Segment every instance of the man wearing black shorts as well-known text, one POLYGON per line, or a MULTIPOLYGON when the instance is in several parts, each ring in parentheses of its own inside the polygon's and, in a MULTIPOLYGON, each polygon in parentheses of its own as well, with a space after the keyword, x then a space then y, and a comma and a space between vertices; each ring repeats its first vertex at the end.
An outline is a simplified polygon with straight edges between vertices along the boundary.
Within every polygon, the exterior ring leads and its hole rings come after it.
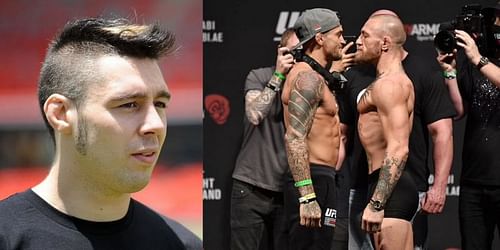
MULTIPOLYGON (((444 83, 443 76, 436 72, 432 72, 422 58, 403 50, 402 57, 402 64, 413 84, 415 93, 414 120, 409 142, 409 154, 406 166, 407 170, 413 178, 419 192, 419 209, 423 213, 418 213, 413 222, 414 244, 416 249, 426 248, 427 236, 427 214, 441 213, 445 202, 447 180, 451 166, 453 156, 452 133, 452 118, 455 112, 444 83), (429 189, 428 181, 430 173, 427 163, 432 155, 434 165, 434 185, 429 189), (433 146, 433 155, 428 154, 429 148, 429 136, 431 136, 433 146)), ((366 88, 375 76, 375 70, 365 65, 358 65, 346 73, 350 79, 347 109, 351 109, 345 114, 349 117, 353 117, 357 112, 352 109, 354 100, 361 89, 366 88)), ((353 198, 359 200, 357 196, 362 195, 363 185, 367 181, 363 179, 363 174, 366 170, 366 159, 361 162, 360 144, 354 141, 353 150, 348 152, 348 157, 353 159, 348 163, 355 162, 351 169, 353 185, 353 198)), ((361 248, 369 243, 363 241, 362 233, 358 230, 359 226, 355 221, 356 216, 354 211, 350 230, 352 235, 353 247, 361 248)), ((398 17, 394 12, 387 10, 378 10, 371 15, 391 15, 398 17)), ((354 118, 348 118, 352 127, 356 127, 353 122, 354 118)), ((366 195, 360 199, 366 200, 366 195)))
POLYGON ((335 169, 342 164, 344 151, 341 136, 336 93, 330 89, 335 82, 326 81, 324 76, 320 74, 317 70, 323 69, 333 61, 341 58, 342 49, 345 43, 342 27, 335 11, 320 8, 307 10, 298 18, 294 26, 296 34, 303 46, 303 53, 308 63, 303 61, 296 63, 288 75, 283 91, 282 99, 284 107, 284 117, 286 129, 285 140, 287 151, 288 161, 292 175, 285 193, 286 214, 290 229, 289 238, 289 249, 330 249, 333 239, 336 216, 334 189, 335 185, 335 169), (314 70, 312 65, 318 65, 314 70))
POLYGON ((376 249, 413 249, 413 235, 410 221, 417 208, 418 200, 418 195, 415 184, 410 176, 404 171, 408 154, 408 143, 413 120, 413 112, 415 98, 413 85, 403 69, 401 57, 406 36, 402 22, 396 17, 388 15, 376 15, 369 18, 364 25, 356 42, 357 46, 356 61, 372 64, 376 66, 377 78, 365 89, 358 94, 357 101, 357 107, 359 114, 358 129, 360 140, 366 152, 368 163, 368 183, 370 200, 363 212, 362 219, 362 229, 373 234, 376 249))

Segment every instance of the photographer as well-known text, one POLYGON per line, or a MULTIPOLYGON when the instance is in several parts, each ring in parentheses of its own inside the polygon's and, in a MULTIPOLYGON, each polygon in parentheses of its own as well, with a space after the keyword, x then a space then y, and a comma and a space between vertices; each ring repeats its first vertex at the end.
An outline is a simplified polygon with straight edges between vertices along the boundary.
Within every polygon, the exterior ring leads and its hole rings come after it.
MULTIPOLYGON (((479 50, 474 41, 472 37, 465 32, 460 30, 456 30, 456 35, 459 40, 463 41, 463 43, 458 41, 456 44, 463 48, 466 55, 470 63, 477 65, 481 73, 492 83, 498 87, 500 87, 500 68, 489 60, 488 57, 483 57, 479 52, 479 50)), ((500 18, 497 18, 497 21, 495 22, 495 26, 500 27, 500 18)))
MULTIPOLYGON (((443 71, 451 95, 457 105, 457 111, 467 111, 467 116, 462 159, 462 168, 460 184, 459 211, 461 236, 463 249, 491 249, 495 227, 500 228, 500 168, 500 155, 498 151, 500 144, 500 97, 498 61, 499 48, 497 39, 493 46, 487 49, 489 53, 485 56, 480 54, 477 43, 477 34, 472 33, 472 36, 461 30, 455 30, 458 47, 464 49, 458 53, 456 49, 451 53, 438 55, 437 59, 443 71)), ((494 9, 495 20, 486 36, 498 39, 499 19, 499 4, 494 9)))
POLYGON ((254 69, 249 72, 245 84, 245 112, 243 141, 235 165, 233 175, 233 185, 231 199, 231 249, 258 249, 262 247, 269 249, 286 249, 286 235, 283 226, 283 178, 288 167, 284 145, 283 110, 281 103, 280 91, 286 74, 293 65, 294 61, 293 56, 286 52, 299 42, 292 28, 283 33, 276 61, 276 66, 254 69))

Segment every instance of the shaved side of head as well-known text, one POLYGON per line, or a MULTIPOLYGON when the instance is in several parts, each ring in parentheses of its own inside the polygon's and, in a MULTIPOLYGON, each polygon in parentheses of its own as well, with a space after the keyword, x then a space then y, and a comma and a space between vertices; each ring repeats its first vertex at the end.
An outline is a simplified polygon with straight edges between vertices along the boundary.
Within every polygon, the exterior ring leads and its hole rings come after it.
POLYGON ((386 12, 393 13, 395 14, 379 14, 373 15, 378 12, 373 13, 369 19, 369 20, 376 23, 375 27, 377 27, 377 33, 381 36, 389 36, 395 45, 401 46, 405 43, 406 39, 406 35, 403 24, 399 18, 394 12, 385 10, 380 10, 381 13, 386 12))

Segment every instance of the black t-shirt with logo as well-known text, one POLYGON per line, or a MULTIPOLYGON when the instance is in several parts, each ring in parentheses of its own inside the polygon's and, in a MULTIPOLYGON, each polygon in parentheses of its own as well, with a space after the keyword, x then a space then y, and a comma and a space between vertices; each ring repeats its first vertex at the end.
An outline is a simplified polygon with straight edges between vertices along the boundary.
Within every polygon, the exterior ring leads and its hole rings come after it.
MULTIPOLYGON (((408 54, 403 61, 403 66, 408 76, 413 83, 415 95, 414 116, 412 131, 410 135, 409 146, 409 154, 405 169, 409 172, 414 179, 419 191, 426 191, 428 187, 429 170, 427 166, 429 160, 429 135, 427 125, 444 118, 450 118, 456 115, 455 110, 451 101, 442 76, 439 71, 433 72, 426 61, 419 57, 408 54)), ((351 187, 355 188, 361 185, 366 185, 367 165, 365 153, 357 135, 357 119, 359 115, 356 108, 357 105, 356 100, 359 91, 365 88, 374 80, 375 74, 375 70, 372 66, 363 65, 354 68, 348 71, 346 75, 350 81, 349 91, 347 93, 348 103, 344 119, 341 119, 348 124, 354 137, 352 148, 348 148, 350 156, 348 161, 351 171, 351 187)))
MULTIPOLYGON (((237 158, 234 171, 232 177, 241 181, 269 190, 279 192, 283 191, 283 182, 285 174, 288 169, 284 138, 285 131, 283 121, 283 109, 281 101, 281 92, 278 92, 273 102, 272 106, 267 116, 256 126, 250 123, 245 114, 244 121, 244 133, 241 148, 237 158)), ((248 74, 245 85, 245 94, 250 90, 263 90, 273 75, 274 67, 254 69, 248 74)))
MULTIPOLYGON (((461 94, 464 101, 464 106, 467 112, 466 124, 462 157, 462 161, 461 184, 495 186, 500 186, 500 89, 493 84, 485 77, 472 65, 468 61, 463 54, 459 54, 458 63, 458 82, 461 94)), ((491 60, 491 63, 498 65, 498 61, 491 60)))
POLYGON ((125 217, 116 221, 106 222, 96 222, 79 219, 65 214, 55 209, 32 191, 28 190, 11 196, 0 203, 0 249, 53 250, 65 249, 88 250, 104 249, 108 250, 121 249, 173 249, 202 249, 201 240, 179 224, 165 218, 138 202, 132 199, 125 217), (187 242, 191 245, 183 245, 187 242))

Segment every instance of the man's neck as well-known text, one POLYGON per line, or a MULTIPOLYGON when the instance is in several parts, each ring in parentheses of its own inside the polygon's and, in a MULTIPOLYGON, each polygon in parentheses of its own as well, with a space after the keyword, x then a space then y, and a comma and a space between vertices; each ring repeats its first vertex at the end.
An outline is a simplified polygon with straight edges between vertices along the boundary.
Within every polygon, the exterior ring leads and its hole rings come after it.
POLYGON ((402 50, 394 50, 391 52, 387 52, 382 54, 377 62, 376 61, 377 78, 383 77, 385 75, 391 74, 391 73, 400 71, 402 68, 402 64, 401 62, 406 55, 405 51, 401 49, 402 50))
POLYGON ((305 54, 307 55, 314 59, 317 62, 323 67, 326 67, 327 63, 328 65, 328 60, 327 60, 325 55, 323 54, 321 50, 317 49, 318 50, 309 51, 305 54))
POLYGON ((63 213, 75 217, 86 220, 100 222, 117 220, 123 218, 127 213, 130 201, 130 194, 122 194, 107 192, 103 192, 104 188, 92 183, 87 182, 83 176, 77 174, 73 166, 63 166, 56 162, 52 167, 47 177, 39 184, 32 189, 32 190, 53 207, 63 213))

